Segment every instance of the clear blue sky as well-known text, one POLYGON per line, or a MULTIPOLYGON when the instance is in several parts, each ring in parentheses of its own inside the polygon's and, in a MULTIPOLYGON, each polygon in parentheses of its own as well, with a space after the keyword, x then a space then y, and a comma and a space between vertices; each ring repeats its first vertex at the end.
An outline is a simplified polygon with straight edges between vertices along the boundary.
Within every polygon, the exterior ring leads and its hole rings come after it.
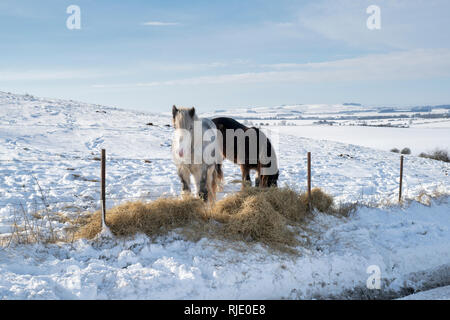
POLYGON ((0 90, 69 99, 148 111, 168 111, 172 104, 196 107, 204 111, 220 108, 246 106, 267 106, 298 103, 329 103, 358 102, 370 105, 450 104, 450 2, 446 0, 376 0, 236 1, 132 1, 1 0, 0 8, 0 90), (67 8, 71 3, 81 7, 81 30, 66 29, 67 8), (381 30, 368 30, 366 8, 374 3, 381 8, 381 30))

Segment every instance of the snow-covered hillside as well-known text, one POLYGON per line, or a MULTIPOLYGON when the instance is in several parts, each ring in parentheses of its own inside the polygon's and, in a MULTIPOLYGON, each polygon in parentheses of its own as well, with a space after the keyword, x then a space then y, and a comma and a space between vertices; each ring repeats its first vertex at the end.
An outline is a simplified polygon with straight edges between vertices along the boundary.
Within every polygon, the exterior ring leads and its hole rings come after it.
MULTIPOLYGON (((433 275, 434 286, 448 285, 450 280, 450 204, 445 200, 430 207, 415 204, 408 208, 384 209, 361 209, 354 217, 344 220, 317 214, 314 226, 317 236, 308 247, 300 248, 301 257, 284 256, 259 246, 246 249, 244 253, 234 244, 208 240, 192 243, 180 240, 175 233, 152 244, 144 235, 127 241, 99 243, 79 241, 72 245, 37 245, 0 248, 0 297, 5 298, 295 298, 357 297, 358 290, 365 287, 368 265, 378 265, 381 269, 385 295, 394 297, 406 288, 427 289, 432 281, 422 282, 414 273, 421 271, 433 275)), ((22 205, 31 212, 49 205, 49 210, 73 217, 81 211, 98 209, 99 205, 99 156, 101 147, 107 151, 107 207, 128 200, 147 200, 167 194, 178 194, 181 187, 171 158, 170 143, 172 132, 169 106, 159 114, 149 114, 75 102, 0 93, 0 235, 7 235, 15 218, 15 211, 22 205)), ((331 194, 339 201, 369 203, 396 202, 398 189, 399 155, 356 145, 302 137, 292 126, 285 130, 275 126, 263 126, 276 146, 280 168, 280 185, 288 185, 296 189, 304 189, 306 184, 306 152, 313 152, 313 184, 331 194)), ((405 156, 404 196, 413 199, 423 192, 448 194, 450 189, 449 164, 413 156, 405 156)), ((241 187, 232 181, 240 178, 239 168, 227 162, 224 167, 226 182, 224 195, 241 187)), ((69 225, 64 219, 47 222, 59 232, 69 225)), ((378 292, 363 290, 365 295, 384 296, 378 292)))

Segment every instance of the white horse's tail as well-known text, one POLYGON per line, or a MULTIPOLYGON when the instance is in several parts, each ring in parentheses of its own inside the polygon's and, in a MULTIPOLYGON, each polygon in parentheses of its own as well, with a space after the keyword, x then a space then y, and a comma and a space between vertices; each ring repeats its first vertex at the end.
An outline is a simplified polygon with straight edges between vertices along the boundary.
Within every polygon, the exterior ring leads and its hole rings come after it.
POLYGON ((216 163, 215 174, 216 172, 216 177, 215 181, 217 187, 221 192, 223 189, 223 178, 224 180, 222 165, 221 163, 217 164, 216 163))
POLYGON ((223 189, 223 177, 222 164, 215 164, 211 174, 211 191, 211 200, 215 202, 217 190, 218 191, 222 191, 223 189))

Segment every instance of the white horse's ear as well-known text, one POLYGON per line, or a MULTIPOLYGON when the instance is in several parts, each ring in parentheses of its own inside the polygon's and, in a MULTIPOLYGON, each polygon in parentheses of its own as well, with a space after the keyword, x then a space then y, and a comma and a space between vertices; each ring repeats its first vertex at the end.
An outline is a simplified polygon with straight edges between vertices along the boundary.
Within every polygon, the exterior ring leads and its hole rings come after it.
POLYGON ((173 118, 175 118, 176 115, 178 111, 177 107, 174 105, 173 104, 172 111, 173 118))
POLYGON ((195 109, 193 106, 190 110, 189 108, 189 114, 191 118, 193 118, 195 114, 195 109))

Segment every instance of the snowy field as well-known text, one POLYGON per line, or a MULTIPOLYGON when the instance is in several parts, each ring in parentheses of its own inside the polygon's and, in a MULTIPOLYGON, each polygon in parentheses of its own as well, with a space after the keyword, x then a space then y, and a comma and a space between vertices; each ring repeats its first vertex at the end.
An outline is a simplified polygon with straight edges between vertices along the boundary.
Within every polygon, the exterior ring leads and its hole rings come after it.
POLYGON ((450 121, 439 123, 442 126, 437 126, 429 124, 407 128, 397 128, 358 126, 322 126, 312 125, 306 126, 302 125, 289 127, 290 126, 276 126, 280 133, 321 140, 326 140, 358 145, 373 148, 379 150, 388 151, 394 148, 401 150, 406 147, 410 148, 414 156, 424 152, 428 153, 438 148, 448 150, 450 150, 450 121))
MULTIPOLYGON (((414 292, 450 285, 450 205, 448 197, 428 207, 417 203, 404 207, 361 208, 352 218, 339 219, 317 213, 312 226, 315 235, 307 246, 298 249, 301 254, 295 257, 273 252, 259 245, 248 248, 243 244, 228 243, 204 239, 196 243, 184 241, 175 233, 152 242, 142 235, 133 239, 101 242, 78 241, 73 244, 31 245, 0 247, 0 297, 6 299, 225 299, 398 298, 414 292), (366 289, 367 268, 372 264, 381 268, 382 290, 366 289)), ((62 219, 51 219, 53 212, 75 218, 80 212, 99 209, 100 148, 105 148, 107 153, 107 207, 129 200, 150 200, 160 196, 178 194, 181 188, 171 157, 170 146, 172 131, 169 113, 149 114, 75 102, 0 93, 0 235, 7 236, 19 210, 23 208, 31 212, 47 207, 52 212, 45 224, 60 233, 70 225, 62 219)), ((288 185, 298 190, 306 188, 306 152, 313 152, 313 186, 320 187, 334 196, 338 202, 358 202, 367 204, 395 202, 398 195, 399 155, 387 151, 392 145, 399 148, 410 147, 414 153, 428 150, 434 143, 441 148, 449 148, 449 127, 441 123, 435 127, 431 125, 413 126, 409 128, 301 126, 280 126, 275 123, 263 127, 276 145, 280 166, 280 185, 288 185)), ((449 164, 410 155, 405 158, 404 197, 411 200, 424 192, 450 194, 449 164)), ((224 195, 241 187, 232 181, 240 178, 239 168, 227 162, 224 167, 226 182, 224 195)), ((253 118, 264 117, 265 109, 250 112, 253 118)))

